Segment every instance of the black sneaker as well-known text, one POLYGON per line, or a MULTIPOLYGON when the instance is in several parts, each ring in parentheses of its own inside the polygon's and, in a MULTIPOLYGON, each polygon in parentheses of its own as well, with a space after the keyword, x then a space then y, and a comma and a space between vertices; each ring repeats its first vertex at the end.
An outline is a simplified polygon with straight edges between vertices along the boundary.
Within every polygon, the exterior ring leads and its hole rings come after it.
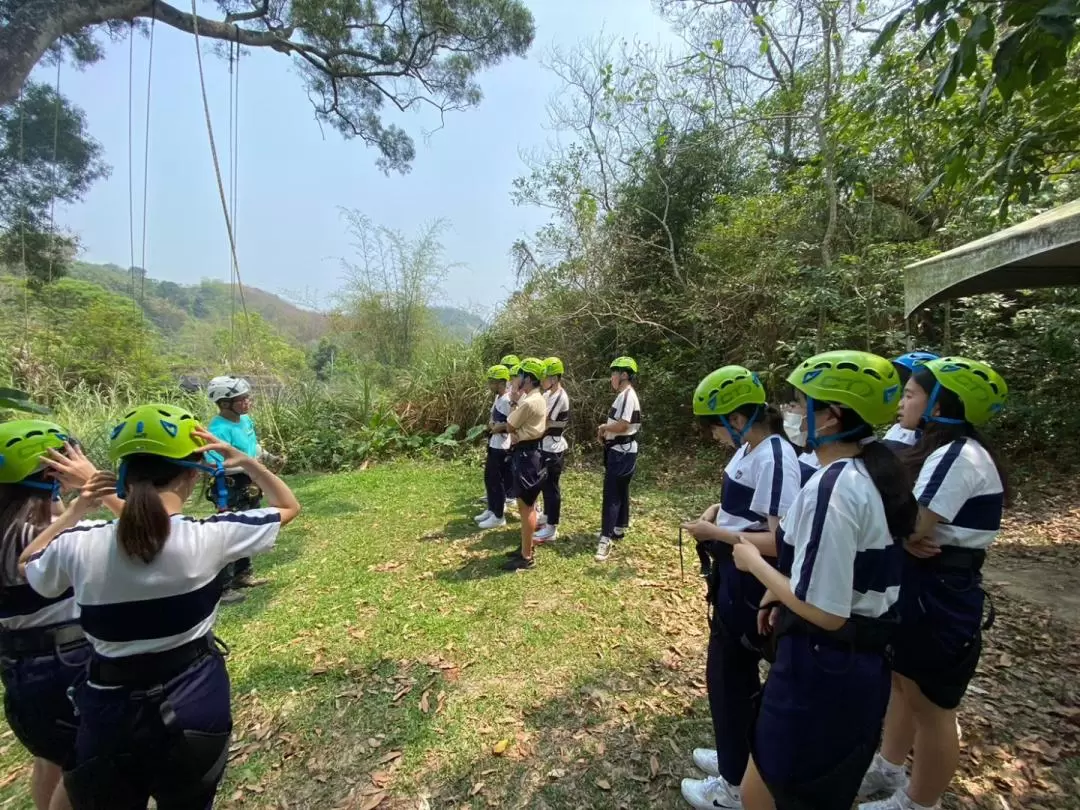
POLYGON ((505 557, 512 559, 518 558, 522 558, 522 554, 519 547, 505 553, 505 557))
POLYGON ((233 604, 245 601, 246 595, 236 590, 227 590, 222 593, 219 602, 224 605, 233 604))
POLYGON ((531 569, 535 566, 535 561, 531 558, 527 559, 521 556, 519 551, 519 556, 510 558, 502 567, 505 571, 515 571, 531 569))

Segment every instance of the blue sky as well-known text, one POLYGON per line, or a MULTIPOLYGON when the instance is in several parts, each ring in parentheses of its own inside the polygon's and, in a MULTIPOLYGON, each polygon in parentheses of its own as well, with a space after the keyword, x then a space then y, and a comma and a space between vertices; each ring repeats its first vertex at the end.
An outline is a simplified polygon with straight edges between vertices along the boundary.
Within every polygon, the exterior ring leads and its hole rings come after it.
MULTIPOLYGON (((504 63, 480 77, 485 98, 479 108, 449 116, 446 127, 425 140, 422 131, 431 117, 405 116, 400 121, 417 140, 417 156, 411 174, 384 176, 375 166, 375 153, 358 141, 345 141, 333 130, 320 131, 300 82, 285 56, 255 51, 246 55, 241 68, 238 239, 243 283, 324 303, 341 282, 340 258, 351 252, 339 208, 359 209, 377 223, 412 233, 425 223, 443 217, 450 225, 443 238, 447 261, 458 264, 443 285, 443 301, 488 312, 506 297, 514 283, 508 253, 513 240, 530 234, 547 220, 544 211, 513 206, 510 199, 511 182, 525 170, 519 155, 551 140, 545 106, 559 85, 540 63, 540 57, 554 45, 564 48, 603 34, 655 43, 674 39, 648 0, 527 0, 536 20, 537 36, 529 57, 504 63)), ((207 139, 192 36, 159 25, 155 35, 151 112, 146 266, 152 277, 183 282, 229 277, 228 245, 207 139)), ((65 65, 60 90, 86 110, 90 133, 102 143, 114 173, 92 189, 84 202, 59 213, 63 224, 81 236, 84 260, 128 266, 130 259, 128 212, 128 42, 113 43, 105 60, 81 73, 65 65)), ((135 264, 141 260, 142 162, 148 41, 135 37, 135 264)), ((210 54, 204 42, 204 61, 218 148, 227 182, 228 64, 210 54)), ((41 70, 37 79, 53 81, 52 72, 41 70)))

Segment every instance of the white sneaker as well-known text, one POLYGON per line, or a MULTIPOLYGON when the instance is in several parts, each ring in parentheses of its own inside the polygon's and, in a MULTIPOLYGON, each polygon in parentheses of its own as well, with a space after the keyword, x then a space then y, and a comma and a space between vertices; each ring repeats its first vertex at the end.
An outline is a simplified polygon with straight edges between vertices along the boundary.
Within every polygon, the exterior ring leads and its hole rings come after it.
POLYGON ((541 512, 537 512, 536 517, 536 526, 539 527, 547 525, 548 519, 546 513, 541 512))
POLYGON ((682 796, 692 806, 701 810, 741 810, 742 806, 740 789, 727 783, 722 777, 712 776, 703 780, 689 779, 683 779, 681 785, 682 796))
POLYGON ((892 794, 907 788, 909 778, 903 766, 898 766, 884 759, 880 753, 876 753, 867 772, 864 776, 857 795, 857 799, 868 799, 881 794, 892 794))
POLYGON ((473 518, 477 523, 483 522, 489 518, 493 516, 493 514, 490 509, 488 509, 473 518))
POLYGON ((485 530, 501 527, 506 525, 506 517, 498 518, 493 515, 492 516, 483 521, 478 524, 480 529, 485 530))
POLYGON ((599 540, 595 557, 596 561, 602 562, 608 559, 613 543, 612 539, 607 537, 601 536, 600 540, 599 540))
POLYGON ((557 538, 557 527, 549 524, 538 530, 534 535, 534 542, 539 543, 551 542, 557 538))
POLYGON ((700 748, 696 748, 693 752, 693 760, 696 767, 700 770, 711 776, 720 776, 718 764, 718 755, 716 749, 700 748))
POLYGON ((907 795, 906 788, 898 788, 891 796, 886 799, 858 805, 858 810, 935 810, 938 804, 928 807, 917 804, 907 795))

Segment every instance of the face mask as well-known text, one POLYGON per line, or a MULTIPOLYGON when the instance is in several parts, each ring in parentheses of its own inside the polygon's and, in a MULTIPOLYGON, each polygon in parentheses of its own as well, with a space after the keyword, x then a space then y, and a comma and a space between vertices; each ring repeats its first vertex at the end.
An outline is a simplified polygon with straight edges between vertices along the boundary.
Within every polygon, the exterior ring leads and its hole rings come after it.
POLYGON ((808 436, 807 431, 803 428, 804 420, 804 416, 795 412, 784 413, 784 431, 790 441, 794 444, 801 447, 805 446, 807 441, 808 436))

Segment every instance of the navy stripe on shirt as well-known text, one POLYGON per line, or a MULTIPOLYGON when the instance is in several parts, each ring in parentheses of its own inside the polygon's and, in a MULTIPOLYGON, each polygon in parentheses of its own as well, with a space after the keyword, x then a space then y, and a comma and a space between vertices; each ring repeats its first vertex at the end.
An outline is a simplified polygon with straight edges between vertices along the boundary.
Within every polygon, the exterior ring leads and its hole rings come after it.
POLYGON ((736 481, 725 471, 721 491, 721 508, 723 512, 743 518, 752 522, 758 522, 766 520, 766 516, 759 515, 750 509, 754 494, 754 489, 736 481))
POLYGON ((804 556, 798 584, 794 595, 800 600, 805 601, 818 551, 827 514, 829 502, 837 480, 846 467, 847 461, 836 463, 828 468, 818 483, 813 521, 808 544, 804 556))
POLYGON ((776 533, 776 541, 778 553, 777 566, 778 571, 789 578, 791 577, 795 554, 794 546, 784 541, 785 534, 782 527, 778 527, 776 533))
POLYGON ((190 630, 212 614, 221 596, 223 581, 221 575, 194 591, 161 598, 104 604, 90 605, 81 604, 80 622, 85 632, 97 639, 108 642, 125 642, 170 637, 190 630))
POLYGON ((813 466, 802 461, 799 461, 801 485, 805 486, 806 484, 813 476, 817 472, 819 468, 813 466))
POLYGON ((888 548, 858 550, 854 557, 852 591, 863 594, 871 592, 884 593, 890 588, 900 586, 902 577, 903 554, 901 544, 893 543, 888 548))
POLYGON ((774 439, 769 441, 772 447, 773 467, 773 472, 771 486, 771 493, 769 511, 769 515, 774 516, 779 516, 780 504, 783 487, 783 476, 784 470, 782 454, 780 443, 782 439, 774 439))
POLYGON ((942 486, 952 466, 960 454, 966 442, 966 438, 961 438, 952 443, 935 468, 927 485, 919 498, 919 504, 928 507, 942 486))
POLYGON ((979 495, 968 499, 950 522, 950 525, 962 528, 981 531, 996 531, 1000 529, 1002 516, 1004 508, 1004 493, 979 495))
POLYGON ((254 515, 244 512, 231 512, 221 513, 208 517, 199 519, 186 516, 181 516, 183 520, 195 523, 207 524, 221 522, 231 522, 257 526, 280 522, 280 512, 274 511, 260 515, 254 515))
POLYGON ((56 597, 46 597, 39 594, 28 584, 23 584, 6 587, 0 590, 0 619, 9 619, 14 617, 31 615, 47 607, 69 599, 74 595, 74 591, 70 588, 63 593, 56 597))

